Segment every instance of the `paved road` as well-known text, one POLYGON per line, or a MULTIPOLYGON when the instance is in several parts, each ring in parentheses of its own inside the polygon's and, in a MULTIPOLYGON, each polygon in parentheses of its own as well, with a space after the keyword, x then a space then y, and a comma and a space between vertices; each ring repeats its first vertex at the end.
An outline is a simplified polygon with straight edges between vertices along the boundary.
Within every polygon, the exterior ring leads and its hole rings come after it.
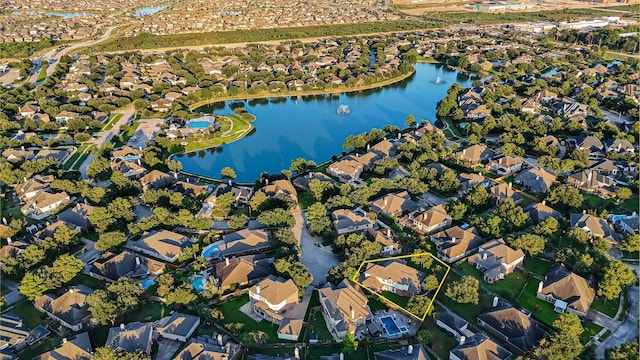
POLYGON ((101 42, 109 38, 115 27, 108 27, 105 31, 99 38, 85 41, 73 44, 58 51, 58 46, 48 51, 39 57, 31 60, 37 64, 29 77, 28 81, 35 84, 37 78, 41 68, 40 64, 44 61, 49 63, 49 67, 47 69, 47 76, 51 76, 55 70, 56 64, 62 56, 69 53, 74 50, 84 47, 91 46, 101 42))
POLYGON ((639 302, 638 300, 640 288, 637 286, 631 286, 628 293, 631 303, 630 310, 622 324, 603 342, 596 347, 596 356, 600 359, 604 358, 605 349, 616 347, 624 343, 633 342, 637 341, 638 336, 639 302))
POLYGON ((18 77, 19 79, 20 71, 17 69, 11 69, 1 76, 0 77, 0 84, 3 87, 9 86, 9 85, 14 83, 15 82, 18 77))
POLYGON ((101 131, 95 139, 90 140, 90 142, 95 144, 100 147, 101 145, 110 141, 114 135, 118 134, 120 130, 120 126, 125 125, 129 119, 135 115, 135 110, 132 104, 131 104, 123 108, 114 111, 110 114, 121 114, 123 115, 113 126, 110 130, 106 131, 101 131))
POLYGON ((89 155, 85 160, 80 166, 78 170, 79 170, 81 174, 81 178, 85 180, 88 180, 89 178, 87 174, 87 169, 89 165, 90 165, 94 158, 94 155, 89 155))
MULTIPOLYGON (((308 269, 313 276, 313 280, 312 285, 319 286, 320 283, 326 282, 326 277, 330 269, 339 263, 339 262, 331 250, 331 246, 323 246, 320 244, 316 244, 313 238, 307 229, 306 226, 302 226, 300 230, 297 234, 302 253, 301 261, 308 269)), ((298 226, 298 220, 304 225, 304 217, 301 213, 296 219, 296 226, 298 226)))

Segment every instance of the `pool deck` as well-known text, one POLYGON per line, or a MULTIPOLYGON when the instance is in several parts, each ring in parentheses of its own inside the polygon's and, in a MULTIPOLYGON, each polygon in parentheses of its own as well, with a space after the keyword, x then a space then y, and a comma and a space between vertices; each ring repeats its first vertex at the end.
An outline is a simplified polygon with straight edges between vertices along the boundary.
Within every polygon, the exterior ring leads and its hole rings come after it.
POLYGON ((383 330, 382 337, 390 339, 395 339, 403 336, 415 334, 415 329, 411 319, 399 312, 391 309, 384 311, 376 312, 374 315, 374 321, 378 323, 383 330), (386 328, 386 327, 382 321, 382 319, 388 317, 392 318, 395 323, 401 331, 398 333, 394 334, 388 334, 386 328), (406 328, 406 332, 402 331, 403 328, 406 328))

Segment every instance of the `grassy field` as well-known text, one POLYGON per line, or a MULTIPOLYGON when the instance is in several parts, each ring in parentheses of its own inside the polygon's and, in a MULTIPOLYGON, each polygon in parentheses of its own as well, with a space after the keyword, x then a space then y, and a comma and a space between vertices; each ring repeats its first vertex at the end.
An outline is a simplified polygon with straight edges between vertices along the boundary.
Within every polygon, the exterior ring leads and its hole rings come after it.
POLYGON ((84 273, 80 273, 70 281, 68 285, 71 286, 82 284, 87 286, 93 289, 96 289, 100 284, 100 282, 96 279, 84 273))
POLYGON ((531 257, 524 260, 523 268, 532 273, 542 276, 546 276, 549 269, 553 264, 553 263, 543 260, 537 257, 531 257))
POLYGON ((600 211, 604 209, 609 209, 615 207, 615 203, 616 203, 614 199, 603 199, 596 195, 592 194, 584 194, 584 201, 582 207, 588 209, 596 209, 600 211))
POLYGON ((603 327, 594 323, 593 323, 586 327, 585 326, 585 331, 581 334, 580 339, 581 343, 585 344, 592 338, 600 332, 603 328, 603 327))
POLYGON ((87 147, 87 145, 85 144, 81 144, 72 155, 63 165, 63 169, 65 170, 69 170, 71 166, 75 163, 79 156, 80 157, 87 147))
POLYGON ((515 304, 518 306, 523 307, 531 311, 534 317, 547 325, 552 326, 553 322, 559 317, 559 313, 555 312, 553 305, 542 300, 537 299, 536 296, 539 282, 540 281, 534 278, 530 278, 527 283, 523 292, 517 299, 515 304))
POLYGON ((147 49, 171 47, 200 46, 208 45, 293 39, 322 37, 327 36, 343 36, 372 33, 413 30, 433 27, 432 23, 416 20, 398 20, 394 21, 325 25, 298 27, 242 30, 215 32, 207 32, 195 34, 153 35, 146 33, 131 37, 119 37, 108 40, 92 48, 93 52, 130 50, 137 49, 147 49))
POLYGON ((311 205, 315 203, 316 201, 312 194, 308 192, 304 191, 298 191, 297 196, 298 194, 298 202, 299 204, 301 209, 306 209, 311 205))
POLYGON ((36 80, 36 82, 40 82, 45 80, 47 76, 47 67, 42 66, 40 71, 36 80))
POLYGON ((231 130, 219 131, 209 136, 198 137, 198 136, 190 137, 184 140, 188 144, 184 145, 184 152, 191 152, 199 150, 211 148, 234 142, 249 134, 253 129, 253 125, 242 116, 230 115, 232 116, 225 116, 218 119, 222 126, 222 130, 227 122, 226 127, 231 130))
POLYGON ((591 308, 604 314, 612 318, 616 315, 618 308, 619 308, 620 298, 612 300, 608 300, 603 296, 599 296, 592 302, 591 308))
POLYGON ((333 341, 333 337, 327 327, 323 316, 321 311, 315 311, 310 314, 308 325, 308 328, 306 332, 305 341, 308 341, 310 333, 314 331, 317 335, 319 341, 333 341))
POLYGON ((638 195, 634 194, 632 197, 626 200, 621 202, 619 205, 623 208, 632 212, 637 212, 640 207, 639 199, 638 195))
POLYGON ((259 322, 254 321, 254 320, 240 311, 240 308, 249 301, 248 295, 245 295, 230 301, 224 303, 218 306, 218 309, 224 314, 224 318, 221 322, 223 325, 231 323, 240 323, 244 325, 241 332, 256 331, 264 331, 268 336, 269 342, 281 342, 286 341, 278 339, 277 334, 277 330, 279 326, 266 320, 263 320, 259 322))
POLYGON ((435 324, 435 322, 432 317, 428 317, 424 322, 422 327, 427 329, 432 335, 432 340, 429 346, 435 353, 443 359, 449 359, 449 351, 458 345, 458 341, 449 333, 443 330, 435 324))
POLYGON ((520 293, 525 284, 526 284, 527 278, 522 272, 518 271, 512 273, 508 275, 503 279, 491 284, 484 282, 482 273, 470 264, 465 262, 457 267, 457 269, 467 275, 472 276, 480 281, 480 285, 503 297, 510 301, 514 301, 520 293))

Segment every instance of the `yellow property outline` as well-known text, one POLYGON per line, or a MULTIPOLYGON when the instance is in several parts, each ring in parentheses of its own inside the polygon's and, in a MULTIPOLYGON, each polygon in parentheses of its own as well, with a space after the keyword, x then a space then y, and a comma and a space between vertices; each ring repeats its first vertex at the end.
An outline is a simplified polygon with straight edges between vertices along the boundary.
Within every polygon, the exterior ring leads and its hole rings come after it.
POLYGON ((414 254, 391 257, 363 261, 355 275, 351 280, 363 288, 374 294, 383 300, 396 306, 406 313, 421 321, 424 321, 444 282, 451 268, 451 266, 447 264, 429 252, 425 252, 420 254, 414 254), (441 264, 447 268, 444 275, 423 315, 419 316, 411 312, 377 292, 369 288, 358 281, 362 267, 366 264, 390 260, 400 259, 423 256, 428 255, 430 256, 441 264))

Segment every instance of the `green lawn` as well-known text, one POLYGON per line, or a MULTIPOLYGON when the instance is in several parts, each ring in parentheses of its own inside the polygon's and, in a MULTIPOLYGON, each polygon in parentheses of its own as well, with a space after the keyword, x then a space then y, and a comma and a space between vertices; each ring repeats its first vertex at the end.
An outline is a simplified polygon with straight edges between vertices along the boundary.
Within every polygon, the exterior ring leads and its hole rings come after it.
POLYGON ((518 271, 512 273, 508 275, 503 279, 491 284, 488 283, 483 280, 483 274, 469 263, 465 262, 459 265, 457 269, 466 275, 470 275, 479 280, 481 285, 493 292, 496 293, 510 301, 514 301, 519 294, 526 283, 527 277, 522 272, 518 271))
POLYGON ((306 332, 305 341, 308 341, 311 332, 315 332, 318 336, 318 340, 323 341, 333 341, 333 337, 327 327, 323 316, 321 311, 316 311, 311 314, 309 319, 308 328, 306 332))
POLYGON ((603 341, 610 337, 611 333, 612 334, 611 330, 607 330, 602 336, 600 336, 599 340, 602 342, 603 341))
POLYGON ((72 155, 63 165, 63 169, 65 170, 69 170, 72 164, 74 164, 80 155, 81 156, 84 151, 86 147, 86 145, 80 145, 72 155))
POLYGON ((605 296, 600 296, 595 299, 591 305, 591 308, 604 314, 612 318, 616 315, 620 302, 620 298, 612 300, 606 300, 605 296))
POLYGON ((424 322, 422 327, 427 329, 431 333, 432 337, 431 341, 428 345, 437 355, 443 359, 449 359, 449 351, 458 345, 458 342, 453 335, 445 331, 435 324, 433 318, 428 317, 424 322))
POLYGON ((36 80, 36 82, 40 82, 45 80, 47 76, 47 67, 43 66, 40 71, 36 80))
POLYGON ((535 318, 552 327, 553 322, 559 317, 559 313, 555 312, 553 305, 542 300, 537 299, 536 296, 539 282, 540 281, 534 278, 530 278, 527 283, 523 292, 520 297, 516 300, 516 305, 530 310, 535 318))
POLYGON ((139 306, 137 311, 126 314, 122 322, 126 323, 138 321, 143 322, 155 321, 169 315, 171 311, 170 307, 163 303, 156 301, 143 301, 139 306))
POLYGON ((31 329, 35 328, 39 325, 42 325, 43 321, 46 317, 46 314, 42 313, 35 309, 31 301, 24 299, 14 305, 10 310, 22 318, 24 325, 31 329))
POLYGON ((301 209, 306 209, 311 205, 315 203, 316 201, 312 194, 308 192, 304 191, 300 191, 297 193, 298 197, 298 202, 300 206, 301 209))
POLYGON ((102 131, 107 131, 111 130, 118 121, 122 118, 123 114, 112 114, 107 123, 103 128, 102 131))
POLYGON ((541 258, 535 257, 528 257, 530 258, 525 258, 523 266, 526 270, 532 273, 542 276, 546 276, 549 269, 553 264, 552 262, 542 260, 541 258))
POLYGON ((595 209, 599 211, 606 209, 610 209, 615 207, 616 203, 614 199, 603 199, 596 195, 592 194, 583 194, 584 198, 584 202, 583 203, 582 208, 589 209, 595 209))
POLYGON ((638 195, 634 194, 631 198, 621 202, 619 207, 621 207, 632 212, 638 212, 639 207, 640 209, 639 199, 638 195))
POLYGON ((84 273, 81 273, 72 279, 68 285, 76 285, 83 284, 93 289, 96 289, 100 284, 100 282, 96 279, 84 273))
POLYGON ((603 328, 603 327, 594 323, 593 323, 586 327, 585 326, 585 331, 581 334, 580 339, 580 340, 582 344, 586 344, 589 340, 599 333, 603 328))
POLYGON ((404 296, 402 296, 392 293, 388 291, 384 291, 380 294, 389 301, 401 307, 406 308, 409 298, 404 296))
POLYGON ((257 331, 259 330, 267 333, 269 342, 284 342, 287 340, 280 340, 277 336, 277 330, 279 326, 266 320, 263 320, 259 322, 254 321, 254 320, 240 311, 240 308, 249 301, 248 295, 245 295, 222 304, 218 305, 218 309, 224 314, 224 319, 220 321, 223 325, 231 323, 239 323, 243 324, 242 332, 257 331))
POLYGON ((382 310, 387 310, 388 306, 381 300, 377 297, 373 298, 372 298, 368 301, 368 305, 372 312, 374 312, 382 310))

